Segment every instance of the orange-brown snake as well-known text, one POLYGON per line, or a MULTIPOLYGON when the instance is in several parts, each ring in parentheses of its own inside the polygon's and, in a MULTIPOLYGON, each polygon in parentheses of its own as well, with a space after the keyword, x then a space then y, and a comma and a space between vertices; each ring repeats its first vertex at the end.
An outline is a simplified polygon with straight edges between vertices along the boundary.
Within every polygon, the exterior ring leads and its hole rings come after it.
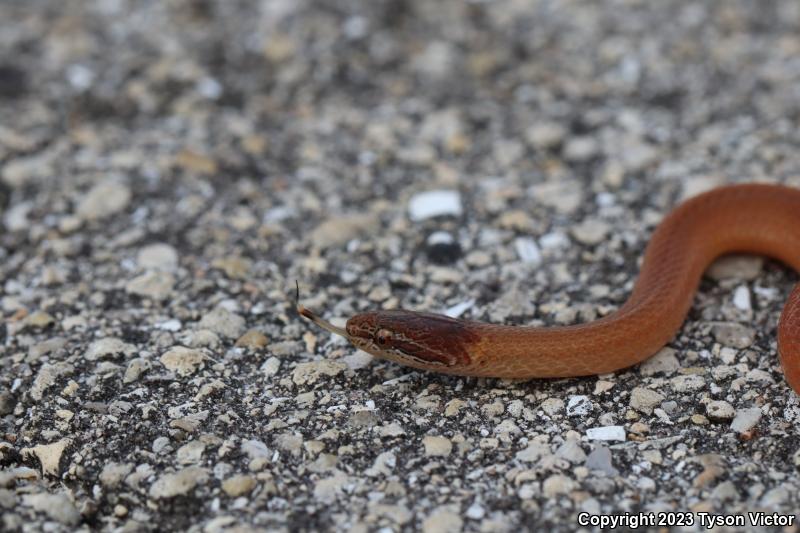
MULTIPOLYGON (((671 340, 684 321, 704 271, 716 257, 731 252, 763 254, 775 258, 800 271, 800 190, 779 185, 746 184, 722 187, 692 198, 673 210, 657 227, 646 249, 639 277, 629 298, 619 310, 592 322, 577 325, 549 327, 506 326, 451 318, 441 315, 403 310, 382 310, 361 313, 349 318, 344 329, 334 326, 298 303, 297 312, 330 332, 344 336, 357 347, 376 356, 420 369, 458 375, 511 378, 560 377, 583 376, 612 372, 638 363, 651 356, 671 340)), ((784 372, 789 385, 800 395, 800 287, 798 283, 791 293, 782 313, 778 328, 778 347, 784 372)))

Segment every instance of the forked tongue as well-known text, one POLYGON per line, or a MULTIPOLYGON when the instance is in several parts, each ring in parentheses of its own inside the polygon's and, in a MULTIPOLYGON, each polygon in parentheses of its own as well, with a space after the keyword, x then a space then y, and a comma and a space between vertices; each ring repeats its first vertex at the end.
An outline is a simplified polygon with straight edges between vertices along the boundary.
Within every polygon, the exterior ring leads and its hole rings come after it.
POLYGON ((349 336, 347 332, 344 328, 340 328, 325 320, 309 309, 299 303, 299 283, 296 282, 297 286, 296 297, 296 311, 302 316, 313 322, 320 327, 330 332, 344 337, 349 339, 349 336))

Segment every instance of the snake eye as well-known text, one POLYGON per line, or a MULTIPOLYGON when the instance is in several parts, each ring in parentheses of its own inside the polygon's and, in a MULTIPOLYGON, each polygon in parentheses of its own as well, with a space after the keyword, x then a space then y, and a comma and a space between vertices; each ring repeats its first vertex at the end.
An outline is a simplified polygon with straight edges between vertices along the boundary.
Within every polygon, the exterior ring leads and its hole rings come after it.
POLYGON ((386 329, 381 329, 376 332, 375 339, 379 345, 384 346, 392 337, 392 332, 386 329))

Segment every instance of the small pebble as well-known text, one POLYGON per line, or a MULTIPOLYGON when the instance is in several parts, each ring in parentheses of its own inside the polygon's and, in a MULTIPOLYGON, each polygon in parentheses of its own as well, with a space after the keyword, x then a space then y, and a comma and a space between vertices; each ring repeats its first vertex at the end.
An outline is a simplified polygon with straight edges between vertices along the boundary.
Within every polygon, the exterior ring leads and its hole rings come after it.
POLYGON ((37 511, 45 513, 49 517, 57 522, 67 526, 75 527, 80 523, 81 515, 70 498, 62 492, 54 494, 45 493, 27 494, 23 496, 22 501, 24 505, 32 508, 37 511))
POLYGON ((422 521, 422 533, 457 533, 463 530, 463 520, 460 514, 446 507, 442 507, 435 510, 426 518, 422 521))
POLYGON ((423 440, 423 445, 425 449, 425 454, 428 456, 448 456, 452 452, 453 444, 450 440, 445 437, 439 436, 426 436, 423 440))
POLYGON ((555 474, 545 479, 545 480, 542 486, 543 495, 547 498, 553 498, 560 495, 567 494, 575 489, 575 481, 565 475, 559 474, 555 474))
POLYGON ((265 347, 268 343, 267 337, 260 331, 253 329, 248 331, 238 338, 234 346, 245 348, 258 349, 265 347))
POLYGON ((591 400, 588 396, 571 396, 568 401, 567 406, 567 416, 585 416, 592 412, 593 406, 591 400))
POLYGON ((541 252, 535 240, 529 237, 519 237, 514 240, 514 245, 518 256, 523 262, 532 266, 538 266, 542 260, 541 252))
POLYGON ((752 310, 751 297, 749 289, 747 286, 740 286, 735 289, 733 299, 733 303, 738 309, 748 311, 752 310))
POLYGON ((730 426, 732 431, 739 433, 744 433, 754 428, 758 424, 762 417, 762 411, 758 408, 747 408, 745 409, 738 409, 730 426))
POLYGON ((612 441, 626 441, 625 429, 621 426, 606 426, 604 427, 600 427, 590 428, 586 430, 586 435, 589 440, 612 441))
POLYGON ((527 129, 524 134, 525 139, 532 147, 540 149, 548 149, 556 146, 561 143, 567 132, 566 128, 560 124, 553 122, 542 121, 534 124, 527 129))
POLYGON ((706 406, 706 411, 709 417, 720 420, 729 420, 734 417, 735 411, 732 405, 726 401, 717 400, 709 402, 706 406))
POLYGON ((714 326, 711 331, 717 341, 726 346, 741 349, 751 346, 754 341, 755 336, 755 332, 752 328, 744 326, 740 324, 732 323, 722 323, 714 326))
MULTIPOLYGON (((550 416, 554 416, 560 413, 565 407, 565 403, 562 399, 558 398, 548 398, 540 405, 543 411, 550 416)), ((579 402, 584 404, 586 402, 579 402)), ((581 398, 586 398, 585 396, 581 398)))
POLYGON ((99 183, 92 187, 80 201, 77 208, 77 214, 82 218, 88 220, 93 220, 108 217, 120 213, 129 205, 132 195, 128 187, 122 183, 111 180, 107 180, 99 183))
POLYGON ((167 299, 171 296, 175 282, 174 276, 166 272, 152 271, 148 271, 130 280, 124 287, 128 293, 158 301, 162 301, 167 299))
POLYGON ((635 387, 631 393, 629 405, 632 408, 646 414, 652 414, 654 407, 658 405, 665 400, 665 397, 659 393, 650 389, 639 387, 635 387))
POLYGON ((186 495, 191 491, 199 484, 204 483, 208 476, 206 469, 196 466, 193 466, 182 469, 175 473, 164 474, 151 485, 149 492, 150 497, 156 499, 170 498, 181 495, 186 495))
POLYGON ((586 458, 584 465, 591 470, 598 470, 603 472, 610 476, 615 476, 619 473, 617 469, 612 466, 612 455, 610 449, 605 446, 599 445, 594 448, 586 458))
POLYGON ((599 244, 605 240, 610 228, 607 223, 600 220, 592 219, 587 219, 575 225, 571 228, 571 232, 574 238, 579 242, 588 245, 595 245, 599 244))
POLYGON ((590 137, 574 137, 566 141, 564 148, 564 155, 566 159, 575 162, 585 162, 597 155, 599 150, 599 146, 596 140, 590 137))
POLYGON ((243 475, 239 474, 231 477, 222 482, 222 490, 230 497, 239 497, 250 493, 255 487, 257 483, 255 478, 249 475, 243 475))
POLYGON ((178 253, 172 246, 162 243, 157 243, 141 248, 137 256, 137 263, 140 268, 145 269, 151 269, 173 271, 177 268, 178 262, 178 253))
POLYGON ((72 441, 68 438, 64 438, 58 441, 48 444, 41 444, 28 448, 24 448, 20 451, 22 456, 35 456, 42 468, 42 472, 46 475, 54 477, 58 476, 60 472, 59 467, 61 462, 62 456, 67 448, 71 445, 72 441))
POLYGON ((198 323, 198 328, 207 329, 224 337, 231 338, 237 338, 244 333, 245 325, 245 319, 239 315, 221 307, 217 307, 212 311, 205 314, 198 323))
POLYGON ((461 196, 457 191, 447 190, 433 190, 414 195, 410 200, 408 205, 409 215, 412 221, 418 222, 430 218, 441 216, 452 216, 456 217, 462 214, 461 196))
POLYGON ((567 460, 573 463, 578 463, 582 462, 586 459, 586 455, 577 440, 571 439, 564 442, 555 453, 556 456, 567 460))
POLYGON ((653 356, 643 362, 639 367, 640 372, 645 376, 649 376, 657 374, 663 374, 668 375, 673 373, 680 368, 680 364, 676 355, 676 350, 669 347, 664 347, 653 356))
POLYGON ((165 367, 181 376, 187 376, 196 372, 205 365, 206 356, 198 350, 188 348, 181 346, 175 346, 161 356, 160 361, 165 367))

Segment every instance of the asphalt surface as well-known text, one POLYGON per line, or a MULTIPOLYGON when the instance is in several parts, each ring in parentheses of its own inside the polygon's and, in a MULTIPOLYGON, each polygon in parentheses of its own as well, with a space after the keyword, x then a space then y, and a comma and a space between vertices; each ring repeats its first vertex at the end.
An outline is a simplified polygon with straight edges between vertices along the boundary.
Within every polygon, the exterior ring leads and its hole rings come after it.
POLYGON ((338 324, 362 309, 403 307, 513 324, 574 324, 606 315, 624 303, 637 274, 637 262, 656 223, 681 199, 725 183, 760 181, 800 185, 800 4, 795 1, 316 1, 95 1, 0 2, 0 529, 7 531, 446 531, 593 530, 586 523, 621 515, 700 532, 712 518, 748 523, 713 530, 750 530, 749 512, 775 513, 776 521, 799 521, 800 403, 782 379, 774 335, 782 303, 798 276, 778 263, 750 256, 723 260, 712 268, 680 333, 657 357, 627 371, 590 378, 520 382, 439 376, 376 360, 300 319, 292 309, 296 279, 304 304, 338 324))

